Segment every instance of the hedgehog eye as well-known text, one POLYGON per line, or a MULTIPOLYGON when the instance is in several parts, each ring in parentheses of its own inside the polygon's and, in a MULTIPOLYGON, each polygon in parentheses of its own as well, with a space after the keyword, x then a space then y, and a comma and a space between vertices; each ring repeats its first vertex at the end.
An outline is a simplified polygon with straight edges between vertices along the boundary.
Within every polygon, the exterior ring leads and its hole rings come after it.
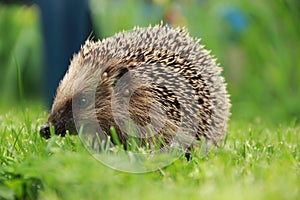
POLYGON ((85 108, 89 105, 89 100, 87 98, 83 97, 79 100, 78 105, 80 106, 78 107, 85 108))
POLYGON ((82 109, 85 108, 90 105, 91 101, 91 99, 89 95, 82 94, 82 95, 77 96, 77 98, 75 100, 77 106, 82 109))

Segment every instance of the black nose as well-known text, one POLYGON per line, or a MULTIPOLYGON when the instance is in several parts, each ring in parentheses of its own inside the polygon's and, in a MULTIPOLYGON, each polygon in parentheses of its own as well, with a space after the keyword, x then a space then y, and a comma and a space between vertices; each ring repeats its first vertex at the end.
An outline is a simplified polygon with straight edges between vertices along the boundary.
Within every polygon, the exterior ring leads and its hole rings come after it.
POLYGON ((49 124, 44 124, 40 129, 40 135, 45 138, 47 139, 50 138, 50 129, 49 124))

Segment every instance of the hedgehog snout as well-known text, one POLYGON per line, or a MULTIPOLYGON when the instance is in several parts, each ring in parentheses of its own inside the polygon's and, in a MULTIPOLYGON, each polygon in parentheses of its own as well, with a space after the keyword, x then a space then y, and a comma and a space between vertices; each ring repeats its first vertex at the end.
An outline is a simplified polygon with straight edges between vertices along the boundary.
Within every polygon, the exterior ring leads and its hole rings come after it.
POLYGON ((40 135, 45 138, 47 139, 50 138, 50 127, 48 123, 47 123, 43 125, 42 125, 40 129, 40 135))

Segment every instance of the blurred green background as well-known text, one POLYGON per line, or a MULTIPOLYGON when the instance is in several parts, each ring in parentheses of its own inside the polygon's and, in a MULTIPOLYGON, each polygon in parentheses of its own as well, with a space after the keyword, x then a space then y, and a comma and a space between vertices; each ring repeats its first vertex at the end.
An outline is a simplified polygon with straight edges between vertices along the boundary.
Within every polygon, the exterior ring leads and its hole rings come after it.
MULTIPOLYGON (((121 30, 131 29, 135 26, 145 26, 157 24, 163 21, 178 26, 186 26, 192 36, 202 38, 201 43, 206 45, 218 59, 223 69, 223 74, 226 79, 232 102, 232 119, 259 123, 263 121, 274 123, 289 123, 293 122, 300 123, 300 61, 299 57, 300 47, 300 0, 278 0, 274 1, 266 0, 245 1, 227 0, 150 0, 146 1, 136 0, 91 0, 90 4, 95 33, 101 38, 110 36, 121 30)), ((43 58, 39 8, 37 6, 13 5, 0 4, 0 110, 9 109, 19 104, 21 99, 28 104, 42 103, 42 82, 43 58), (19 88, 21 86, 24 94, 20 96, 19 88), (22 79, 18 78, 18 69, 20 73, 22 79)))

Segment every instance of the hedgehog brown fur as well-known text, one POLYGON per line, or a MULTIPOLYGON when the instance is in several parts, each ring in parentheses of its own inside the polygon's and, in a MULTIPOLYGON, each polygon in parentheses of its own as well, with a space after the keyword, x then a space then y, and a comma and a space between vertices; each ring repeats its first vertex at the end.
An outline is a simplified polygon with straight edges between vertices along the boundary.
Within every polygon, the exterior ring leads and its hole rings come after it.
POLYGON ((230 101, 226 89, 226 85, 221 74, 221 69, 216 62, 215 58, 196 40, 190 37, 184 28, 175 28, 165 25, 157 25, 153 27, 139 28, 126 32, 122 32, 101 41, 95 42, 88 40, 71 62, 69 69, 59 86, 48 121, 41 129, 41 134, 46 137, 50 137, 49 124, 54 125, 55 133, 64 136, 66 131, 75 132, 75 120, 91 120, 98 124, 102 131, 110 134, 110 127, 115 127, 120 140, 124 144, 128 136, 122 127, 130 120, 137 124, 135 133, 144 138, 149 136, 149 131, 146 127, 150 124, 153 132, 164 140, 165 144, 171 143, 178 134, 182 138, 192 136, 193 139, 200 140, 202 137, 215 144, 225 136, 229 117, 230 101), (74 106, 85 107, 79 114, 74 114, 74 106), (97 116, 92 119, 93 115, 97 116))

